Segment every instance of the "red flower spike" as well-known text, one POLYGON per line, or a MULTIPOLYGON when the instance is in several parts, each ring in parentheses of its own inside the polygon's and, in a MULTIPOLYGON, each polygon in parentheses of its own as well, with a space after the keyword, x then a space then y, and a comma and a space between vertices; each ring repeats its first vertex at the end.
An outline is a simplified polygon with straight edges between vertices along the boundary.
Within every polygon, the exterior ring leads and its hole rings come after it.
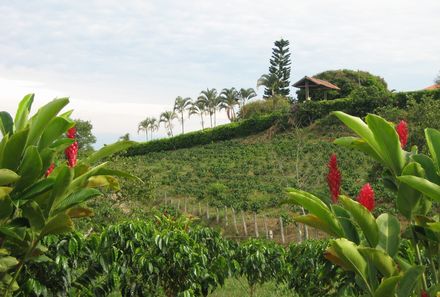
MULTIPOLYGON (((73 167, 75 166, 77 162, 78 147, 78 143, 76 140, 75 142, 65 149, 65 155, 67 159, 68 166, 72 168, 73 167)), ((74 126, 67 131, 67 137, 71 139, 75 139, 76 133, 76 129, 74 126)))
POLYGON ((329 170, 327 177, 327 181, 331 195, 332 200, 335 204, 338 200, 338 197, 340 193, 341 181, 341 172, 340 172, 338 167, 336 154, 332 154, 331 156, 328 164, 329 170))
POLYGON ((428 293, 425 291, 423 289, 420 296, 423 297, 429 297, 428 293))
POLYGON ((375 200, 374 197, 375 195, 373 190, 369 183, 366 183, 361 189, 357 198, 358 202, 361 204, 371 212, 374 208, 375 204, 375 200))
POLYGON ((52 163, 51 164, 45 173, 45 177, 48 177, 53 171, 55 167, 55 165, 56 164, 52 163))
POLYGON ((402 149, 403 148, 406 146, 408 139, 408 127, 407 123, 403 120, 402 119, 396 127, 397 134, 399 135, 399 139, 401 144, 402 149))

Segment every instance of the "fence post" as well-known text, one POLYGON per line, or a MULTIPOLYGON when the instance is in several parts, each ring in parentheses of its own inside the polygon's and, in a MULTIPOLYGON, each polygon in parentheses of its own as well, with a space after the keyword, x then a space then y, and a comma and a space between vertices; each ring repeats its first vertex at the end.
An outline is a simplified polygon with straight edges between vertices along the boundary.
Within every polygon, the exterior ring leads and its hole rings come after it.
POLYGON ((236 209, 232 208, 233 217, 233 221, 236 235, 239 235, 239 231, 238 230, 236 216, 235 210, 236 209))
POLYGON ((225 205, 224 210, 224 214, 225 222, 225 226, 228 226, 228 217, 227 212, 227 208, 225 205))
POLYGON ((206 205, 206 217, 208 221, 210 219, 209 208, 209 204, 207 200, 206 205))
POLYGON ((184 211, 186 214, 188 209, 187 208, 187 198, 185 195, 184 202, 184 211))
POLYGON ((218 225, 219 221, 219 210, 217 206, 216 208, 216 222, 218 225))
POLYGON ((282 242, 284 245, 285 241, 284 233, 283 222, 282 217, 279 217, 280 226, 280 230, 282 242))
POLYGON ((244 233, 247 238, 248 235, 247 228, 245 218, 244 212, 242 210, 241 212, 242 221, 243 225, 244 233))
POLYGON ((265 213, 264 218, 264 223, 266 238, 269 238, 269 235, 267 223, 267 217, 265 213))
POLYGON ((254 221, 255 231, 255 235, 258 239, 259 235, 257 220, 257 214, 258 213, 254 212, 254 221))

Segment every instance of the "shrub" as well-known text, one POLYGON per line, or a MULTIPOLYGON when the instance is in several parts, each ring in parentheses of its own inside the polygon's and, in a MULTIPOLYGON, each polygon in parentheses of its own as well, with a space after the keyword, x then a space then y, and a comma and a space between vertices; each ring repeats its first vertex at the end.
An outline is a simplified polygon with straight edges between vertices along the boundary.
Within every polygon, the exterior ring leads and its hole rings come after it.
MULTIPOLYGON (((340 91, 333 90, 328 92, 327 95, 328 100, 350 97, 355 90, 359 89, 359 87, 366 88, 374 87, 382 93, 388 93, 387 84, 382 77, 373 75, 368 72, 351 70, 343 69, 345 70, 333 70, 327 71, 314 75, 315 78, 326 80, 334 84, 340 88, 340 91)), ((322 90, 317 90, 311 89, 310 94, 312 100, 323 100, 324 94, 322 90)), ((305 93, 303 89, 296 92, 299 101, 304 101, 305 97, 305 93)))
POLYGON ((247 119, 258 116, 267 115, 274 113, 279 113, 284 114, 289 112, 291 105, 289 101, 284 97, 280 96, 276 96, 263 100, 258 100, 250 102, 244 105, 240 110, 238 116, 241 119, 247 119))
POLYGON ((329 245, 329 240, 309 240, 299 243, 294 243, 290 245, 287 252, 286 261, 288 268, 286 275, 287 286, 300 296, 308 297, 317 296, 359 296, 359 291, 353 286, 354 274, 347 273, 337 266, 325 259, 324 254, 329 245))
POLYGON ((228 124, 222 125, 214 128, 191 132, 183 134, 173 137, 150 141, 145 143, 139 144, 127 150, 126 155, 129 156, 141 155, 153 152, 173 150, 207 144, 217 141, 222 141, 254 134, 265 130, 276 124, 286 125, 287 121, 287 115, 275 113, 274 114, 266 115, 228 124))

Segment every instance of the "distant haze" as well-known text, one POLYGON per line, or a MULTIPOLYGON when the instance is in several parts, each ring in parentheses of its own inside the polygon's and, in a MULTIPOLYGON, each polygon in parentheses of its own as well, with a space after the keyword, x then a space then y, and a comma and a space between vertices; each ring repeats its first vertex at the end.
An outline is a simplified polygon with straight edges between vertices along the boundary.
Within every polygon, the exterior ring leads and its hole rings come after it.
MULTIPOLYGON (((294 1, 266 0, 181 1, 101 0, 55 1, 51 0, 31 1, 0 1, 0 109, 13 113, 19 100, 28 92, 36 93, 36 108, 54 97, 70 96, 75 113, 73 117, 92 121, 99 145, 112 142, 127 132, 136 140, 143 140, 145 136, 137 134, 137 124, 147 116, 159 116, 160 112, 171 109, 175 98, 179 96, 196 98, 203 88, 255 87, 259 75, 267 72, 273 42, 282 37, 290 41, 292 56, 292 83, 304 76, 331 69, 361 69, 384 77, 392 90, 415 90, 431 85, 440 68, 440 0, 375 0, 369 1, 323 0, 294 1)), ((199 117, 195 117, 186 125, 189 130, 200 129, 199 117)), ((218 119, 221 124, 228 121, 223 111, 218 119)), ((163 127, 155 136, 159 137, 165 135, 163 127)), ((175 121, 175 132, 180 131, 180 125, 175 121)))

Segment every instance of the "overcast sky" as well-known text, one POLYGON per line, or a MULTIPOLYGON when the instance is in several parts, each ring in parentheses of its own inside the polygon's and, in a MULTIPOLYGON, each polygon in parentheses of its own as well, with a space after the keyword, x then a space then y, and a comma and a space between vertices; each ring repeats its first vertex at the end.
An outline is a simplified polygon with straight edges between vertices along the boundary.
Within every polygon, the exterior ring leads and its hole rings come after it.
MULTIPOLYGON (((0 0, 0 110, 14 112, 17 102, 28 92, 36 93, 36 107, 56 97, 70 96, 75 117, 92 121, 99 144, 112 142, 127 132, 135 139, 142 140, 143 136, 137 134, 137 124, 147 116, 158 116, 162 111, 172 108, 175 97, 180 96, 196 98, 203 88, 255 87, 259 75, 267 72, 273 42, 281 37, 290 40, 292 56, 292 83, 304 76, 331 69, 362 69, 384 77, 392 90, 415 90, 431 85, 440 68, 440 0, 374 0, 364 1, 342 0, 186 0, 143 1, 139 0, 81 0, 71 1, 49 0, 34 1, 26 0, 0 0)), ((191 129, 198 129, 200 125, 196 117, 187 125, 191 129)), ((227 122, 226 116, 222 114, 220 122, 227 122)), ((158 136, 164 134, 163 127, 158 136)), ((179 130, 177 121, 174 129, 179 130)))

